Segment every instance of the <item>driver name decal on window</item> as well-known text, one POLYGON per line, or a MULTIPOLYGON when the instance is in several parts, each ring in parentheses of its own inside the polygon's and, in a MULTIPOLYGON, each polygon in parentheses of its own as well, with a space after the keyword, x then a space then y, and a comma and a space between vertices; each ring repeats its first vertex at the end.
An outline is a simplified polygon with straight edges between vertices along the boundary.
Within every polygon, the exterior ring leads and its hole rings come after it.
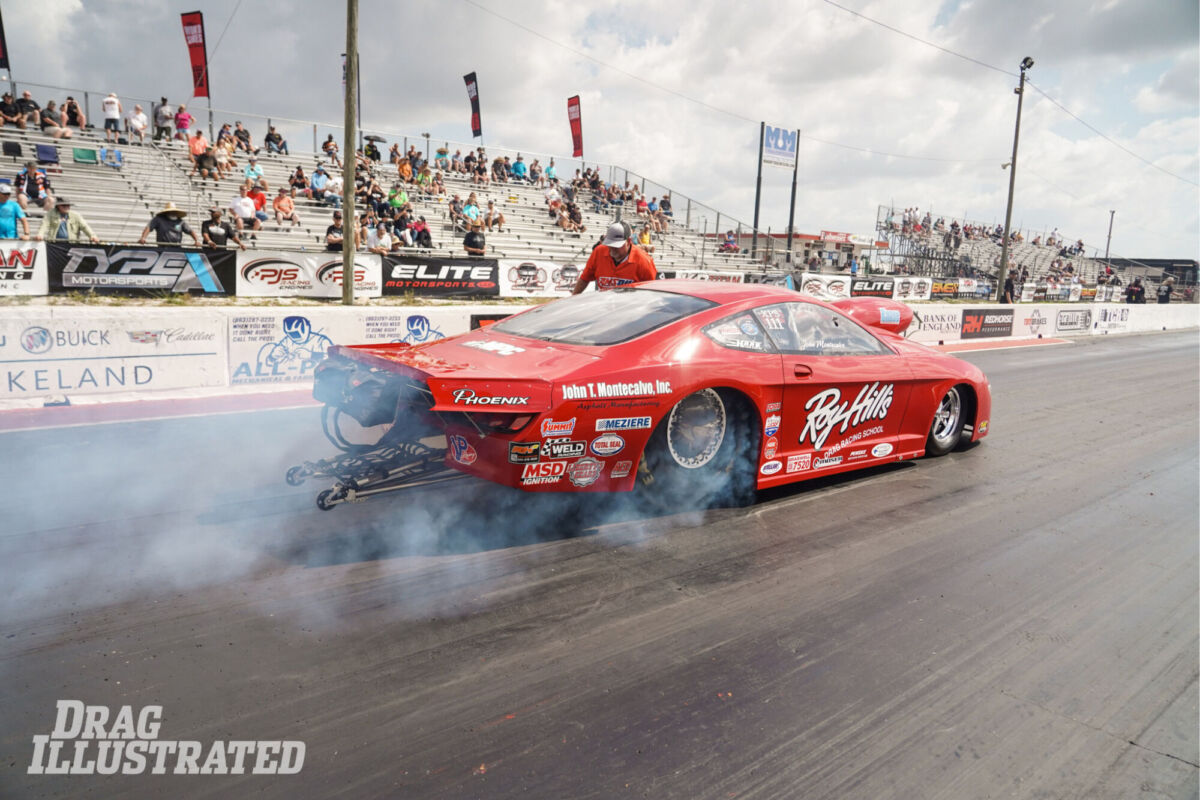
POLYGON ((799 439, 801 445, 808 439, 817 450, 821 449, 829 436, 836 428, 844 434, 849 426, 857 426, 868 421, 885 419, 893 398, 894 384, 888 384, 881 387, 878 381, 868 386, 863 386, 853 401, 842 401, 841 391, 837 388, 827 389, 811 397, 805 405, 808 415, 799 439))

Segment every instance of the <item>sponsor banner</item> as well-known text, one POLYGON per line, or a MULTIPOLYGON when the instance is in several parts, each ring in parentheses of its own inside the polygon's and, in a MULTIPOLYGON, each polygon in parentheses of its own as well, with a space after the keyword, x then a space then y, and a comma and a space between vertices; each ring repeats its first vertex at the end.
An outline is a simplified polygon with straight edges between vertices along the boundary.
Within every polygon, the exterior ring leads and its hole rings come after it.
POLYGON ((978 309, 963 309, 962 316, 960 339, 973 339, 1012 336, 1014 326, 1015 310, 1011 307, 997 307, 978 309))
POLYGON ((765 125, 763 131, 762 164, 790 169, 794 169, 796 164, 799 131, 765 125))
POLYGON ((27 295, 43 296, 49 294, 46 249, 43 243, 26 242, 17 240, 0 240, 0 296, 27 295))
POLYGON ((164 293, 186 293, 213 296, 232 295, 235 291, 237 270, 235 254, 231 251, 211 250, 200 251, 173 247, 138 247, 47 243, 46 248, 50 292, 92 291, 104 293, 160 295, 164 293))
POLYGON ((799 288, 800 292, 821 300, 829 301, 850 298, 850 286, 851 280, 848 275, 827 275, 806 272, 802 274, 799 288))
POLYGON ((850 244, 852 234, 846 233, 821 230, 820 239, 827 243, 846 244, 850 244))
POLYGON ((569 98, 567 102, 569 123, 572 137, 573 147, 573 157, 579 158, 583 156, 583 142, 580 103, 580 97, 576 95, 569 98))
MULTIPOLYGON (((279 297, 341 298, 342 294, 343 265, 340 253, 327 252, 309 253, 258 251, 240 252, 236 253, 237 269, 236 292, 238 296, 279 297)), ((355 254, 355 297, 378 298, 382 293, 382 262, 380 256, 373 254, 355 254)))
POLYGON ((905 338, 926 344, 936 344, 940 342, 958 341, 961 328, 961 311, 952 307, 941 305, 922 305, 913 307, 914 317, 909 327, 904 333, 905 338))
POLYGON ((17 399, 138 392, 226 385, 225 332, 223 315, 215 311, 136 309, 137 313, 107 313, 99 309, 9 309, 0 320, 0 399, 17 399))
POLYGON ((193 97, 209 97, 209 80, 207 62, 206 44, 203 17, 200 11, 181 13, 181 20, 186 43, 188 50, 193 80, 193 97))
POLYGON ((935 300, 957 299, 959 295, 959 284, 957 278, 935 278, 931 284, 930 299, 935 300))
POLYGON ((493 297, 499 294, 497 261, 489 259, 454 259, 399 255, 384 256, 382 295, 401 295, 411 292, 421 296, 446 297, 493 297))
POLYGON ((866 278, 856 278, 851 281, 851 297, 871 297, 892 299, 894 294, 895 282, 891 277, 868 277, 866 278))
POLYGON ((354 318, 342 315, 319 320, 313 314, 263 308, 246 309, 230 317, 229 325, 230 385, 277 384, 311 380, 314 369, 325 357, 329 346, 335 343, 351 344, 361 341, 354 318))
POLYGON ((1104 334, 1118 332, 1128 332, 1131 328, 1130 319, 1134 306, 1127 305, 1115 307, 1099 307, 1093 316, 1093 332, 1104 334))
POLYGON ((1090 332, 1092 324, 1093 314, 1091 308, 1080 308, 1076 309, 1057 309, 1054 319, 1054 329, 1056 333, 1069 333, 1080 334, 1090 332))
POLYGON ((926 301, 931 300, 932 278, 922 276, 916 277, 899 276, 895 278, 894 299, 905 301, 926 301))
POLYGON ((1030 308, 1019 308, 1014 313, 1014 326, 1013 335, 1020 337, 1037 337, 1052 334, 1054 329, 1053 310, 1038 306, 1034 306, 1030 308))
POLYGON ((734 271, 712 270, 676 270, 662 273, 662 277, 689 280, 699 280, 719 282, 740 283, 747 282, 745 273, 734 271))
POLYGON ((498 261, 499 295, 503 297, 565 297, 570 295, 585 265, 572 263, 558 264, 550 261, 505 259, 498 261))
POLYGON ((471 107, 471 119, 470 121, 473 137, 482 137, 480 109, 480 102, 478 92, 478 86, 475 71, 464 76, 464 80, 466 87, 471 107))

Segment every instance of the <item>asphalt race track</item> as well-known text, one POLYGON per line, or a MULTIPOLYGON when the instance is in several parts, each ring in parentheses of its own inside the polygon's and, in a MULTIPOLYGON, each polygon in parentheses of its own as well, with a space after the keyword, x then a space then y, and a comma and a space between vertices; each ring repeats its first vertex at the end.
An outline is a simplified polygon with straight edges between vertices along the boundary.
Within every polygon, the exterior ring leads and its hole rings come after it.
POLYGON ((0 433, 5 498, 0 535, 0 797, 789 798, 1193 798, 1198 796, 1198 520, 1200 341, 1189 333, 1098 338, 1067 345, 965 354, 990 375, 995 403, 989 439, 967 452, 765 493, 755 507, 658 517, 601 501, 569 509, 460 478, 321 513, 312 503, 317 487, 290 488, 281 479, 288 464, 327 454, 315 408, 0 433), (300 740, 306 745, 299 775, 29 775, 34 737, 54 728, 56 702, 67 698, 108 707, 162 705, 162 740, 300 740))

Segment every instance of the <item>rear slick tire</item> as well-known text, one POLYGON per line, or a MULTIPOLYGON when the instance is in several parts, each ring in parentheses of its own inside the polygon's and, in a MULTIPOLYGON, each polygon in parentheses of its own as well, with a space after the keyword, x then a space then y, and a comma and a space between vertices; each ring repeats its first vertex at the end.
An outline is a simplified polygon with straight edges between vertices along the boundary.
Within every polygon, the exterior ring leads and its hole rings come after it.
POLYGON ((943 456, 956 448, 960 442, 965 422, 965 404, 963 395, 958 386, 950 388, 940 401, 931 423, 926 446, 926 455, 933 457, 943 456))
POLYGON ((678 402, 656 428, 646 449, 646 466, 653 480, 646 492, 662 510, 669 511, 716 506, 744 506, 753 502, 755 494, 755 472, 759 449, 758 426, 753 424, 751 414, 731 391, 706 388, 689 395, 678 402))

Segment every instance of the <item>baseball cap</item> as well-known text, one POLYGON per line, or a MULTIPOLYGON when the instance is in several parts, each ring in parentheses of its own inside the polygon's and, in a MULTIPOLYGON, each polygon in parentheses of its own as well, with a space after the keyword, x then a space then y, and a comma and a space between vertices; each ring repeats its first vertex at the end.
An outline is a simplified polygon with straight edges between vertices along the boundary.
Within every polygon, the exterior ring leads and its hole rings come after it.
POLYGON ((630 230, 628 224, 623 222, 615 222, 608 227, 606 234, 602 242, 603 245, 611 247, 619 247, 624 245, 628 240, 630 236, 630 230))
POLYGON ((13 190, 12 184, 4 183, 0 185, 0 193, 7 194, 11 194, 13 190))

